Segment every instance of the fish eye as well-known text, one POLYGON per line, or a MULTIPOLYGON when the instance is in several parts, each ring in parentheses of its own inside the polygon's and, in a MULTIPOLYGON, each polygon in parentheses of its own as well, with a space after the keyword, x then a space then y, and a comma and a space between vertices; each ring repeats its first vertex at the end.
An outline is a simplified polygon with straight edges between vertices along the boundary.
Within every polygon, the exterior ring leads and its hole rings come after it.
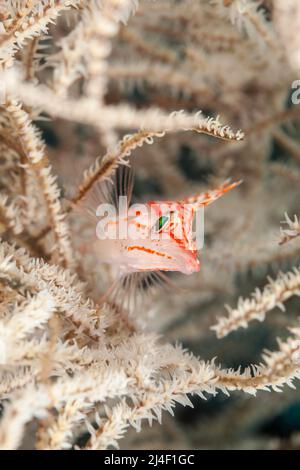
POLYGON ((156 232, 160 232, 165 226, 168 222, 170 218, 171 217, 163 215, 159 217, 159 218, 156 222, 154 226, 154 229, 156 232))

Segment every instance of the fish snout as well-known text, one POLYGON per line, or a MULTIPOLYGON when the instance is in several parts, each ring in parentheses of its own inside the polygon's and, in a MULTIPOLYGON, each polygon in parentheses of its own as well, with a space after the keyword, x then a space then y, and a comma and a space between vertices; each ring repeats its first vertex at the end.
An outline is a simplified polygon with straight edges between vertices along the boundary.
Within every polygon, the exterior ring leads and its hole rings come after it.
POLYGON ((189 275, 200 271, 200 262, 197 257, 191 256, 185 261, 182 271, 185 274, 189 275))

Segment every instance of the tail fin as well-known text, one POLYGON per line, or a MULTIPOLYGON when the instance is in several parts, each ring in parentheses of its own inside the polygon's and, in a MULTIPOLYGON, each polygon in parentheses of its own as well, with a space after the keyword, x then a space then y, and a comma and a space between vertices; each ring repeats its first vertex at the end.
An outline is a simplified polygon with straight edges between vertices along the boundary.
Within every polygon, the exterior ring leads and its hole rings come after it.
POLYGON ((213 190, 198 194, 187 198, 181 201, 181 203, 190 204, 194 204, 196 209, 200 207, 208 205, 215 201, 224 195, 224 194, 238 186, 243 182, 241 181, 235 182, 230 184, 230 180, 226 180, 222 185, 217 188, 213 190))

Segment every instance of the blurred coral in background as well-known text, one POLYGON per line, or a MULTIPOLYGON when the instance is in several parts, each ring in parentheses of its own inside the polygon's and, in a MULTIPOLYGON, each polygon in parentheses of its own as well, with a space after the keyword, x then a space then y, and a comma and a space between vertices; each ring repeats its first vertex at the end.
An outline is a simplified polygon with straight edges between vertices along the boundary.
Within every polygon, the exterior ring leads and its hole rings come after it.
POLYGON ((219 448, 300 449, 300 327, 299 323, 300 265, 299 185, 300 177, 300 1, 294 0, 7 0, 0 3, 0 298, 0 448, 71 449, 188 449, 219 448), (133 313, 102 296, 112 286, 112 273, 91 248, 94 225, 76 209, 98 183, 113 181, 114 174, 123 164, 135 166, 134 201, 177 200, 211 189, 229 178, 244 183, 205 212, 205 245, 199 256, 202 270, 189 276, 171 273, 172 289, 158 289, 136 305, 133 313))

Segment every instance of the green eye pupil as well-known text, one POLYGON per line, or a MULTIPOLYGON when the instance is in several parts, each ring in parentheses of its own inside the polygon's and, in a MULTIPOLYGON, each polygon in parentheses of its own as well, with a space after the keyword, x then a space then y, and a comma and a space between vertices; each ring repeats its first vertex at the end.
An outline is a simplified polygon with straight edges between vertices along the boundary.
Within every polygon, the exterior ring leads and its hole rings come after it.
POLYGON ((167 222, 168 221, 168 217, 166 216, 161 216, 158 221, 157 227, 159 231, 160 230, 161 230, 167 222))

